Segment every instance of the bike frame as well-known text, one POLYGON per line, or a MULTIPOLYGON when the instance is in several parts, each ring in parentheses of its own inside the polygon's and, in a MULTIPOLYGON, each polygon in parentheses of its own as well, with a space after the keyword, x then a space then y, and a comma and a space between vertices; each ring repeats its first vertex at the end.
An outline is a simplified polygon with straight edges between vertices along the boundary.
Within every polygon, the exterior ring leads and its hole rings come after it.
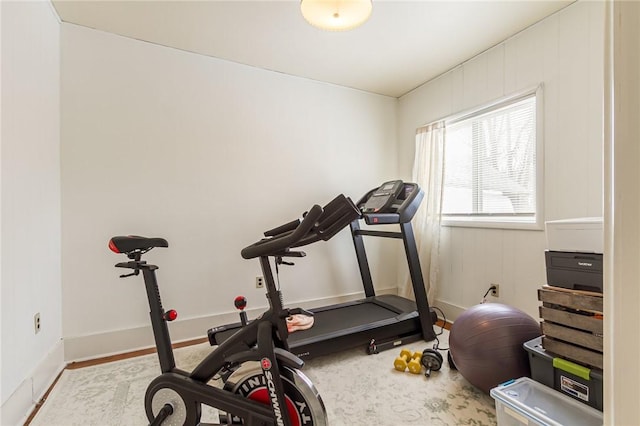
POLYGON ((301 368, 304 364, 299 358, 288 352, 286 320, 287 311, 283 308, 280 293, 276 287, 268 256, 261 256, 260 261, 267 288, 267 296, 270 308, 255 320, 250 322, 216 348, 189 373, 177 369, 166 318, 161 299, 155 271, 159 268, 140 260, 131 262, 120 263, 116 266, 142 271, 150 309, 151 322, 161 369, 163 377, 184 395, 196 402, 211 406, 243 418, 247 424, 261 423, 292 426, 288 415, 283 383, 280 378, 280 363, 295 368, 301 368), (260 361, 269 394, 270 406, 253 401, 231 392, 207 385, 208 381, 223 370, 246 361, 260 361))

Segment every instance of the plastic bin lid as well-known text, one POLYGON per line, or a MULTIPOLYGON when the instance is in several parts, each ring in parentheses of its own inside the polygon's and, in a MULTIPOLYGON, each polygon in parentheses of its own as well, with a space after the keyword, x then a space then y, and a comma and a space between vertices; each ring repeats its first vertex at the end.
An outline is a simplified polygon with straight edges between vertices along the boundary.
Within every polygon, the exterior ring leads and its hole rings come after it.
POLYGON ((535 420, 543 425, 554 426, 571 426, 575 425, 588 426, 603 426, 603 414, 599 411, 564 395, 527 377, 523 377, 503 384, 490 390, 490 394, 495 400, 500 401, 525 417, 535 420))

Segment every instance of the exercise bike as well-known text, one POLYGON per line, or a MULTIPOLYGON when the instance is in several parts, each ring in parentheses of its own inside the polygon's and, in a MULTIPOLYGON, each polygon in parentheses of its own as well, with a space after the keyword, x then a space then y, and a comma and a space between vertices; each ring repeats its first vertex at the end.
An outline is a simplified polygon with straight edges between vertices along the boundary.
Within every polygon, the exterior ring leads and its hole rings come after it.
POLYGON ((189 373, 176 367, 167 323, 177 317, 176 311, 163 309, 155 272, 159 266, 149 264, 141 258, 143 254, 156 247, 168 247, 168 242, 162 238, 148 238, 136 236, 116 236, 109 241, 109 248, 116 253, 125 254, 131 260, 114 265, 134 271, 119 277, 135 276, 142 272, 149 302, 151 322, 161 370, 161 374, 150 383, 145 393, 145 411, 151 425, 178 425, 193 426, 201 424, 202 405, 217 408, 221 424, 305 426, 327 426, 327 416, 323 401, 311 381, 300 371, 303 361, 288 351, 286 318, 297 313, 312 314, 299 308, 287 309, 283 307, 281 295, 274 280, 269 256, 281 262, 283 257, 303 257, 303 252, 290 250, 306 240, 319 238, 316 228, 324 210, 316 204, 306 214, 304 219, 289 223, 286 229, 280 229, 276 236, 265 238, 242 250, 243 259, 259 258, 265 281, 269 309, 250 323, 241 313, 243 325, 235 334, 218 346, 189 373), (215 377, 223 377, 224 385, 219 388, 208 383, 215 377))

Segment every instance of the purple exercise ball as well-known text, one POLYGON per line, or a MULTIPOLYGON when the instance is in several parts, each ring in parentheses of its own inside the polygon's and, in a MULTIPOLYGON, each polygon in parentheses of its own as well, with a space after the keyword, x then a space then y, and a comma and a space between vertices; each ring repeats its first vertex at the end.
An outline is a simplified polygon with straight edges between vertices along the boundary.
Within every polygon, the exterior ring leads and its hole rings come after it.
POLYGON ((523 347, 524 343, 541 335, 539 323, 530 316, 519 309, 504 304, 494 303, 485 303, 471 307, 456 319, 451 328, 449 340, 450 355, 457 370, 473 385, 487 393, 494 387, 506 381, 526 376, 530 378, 530 368, 527 352, 523 347))

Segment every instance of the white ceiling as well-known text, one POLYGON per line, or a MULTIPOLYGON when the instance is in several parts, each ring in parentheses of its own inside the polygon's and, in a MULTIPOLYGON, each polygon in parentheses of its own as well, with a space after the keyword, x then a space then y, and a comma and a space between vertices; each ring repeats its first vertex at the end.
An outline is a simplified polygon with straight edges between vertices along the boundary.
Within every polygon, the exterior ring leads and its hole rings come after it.
POLYGON ((311 26, 302 18, 297 0, 259 1, 230 0, 188 1, 138 1, 52 0, 62 21, 252 66, 394 97, 398 97, 513 35, 573 2, 569 0, 453 1, 415 1, 374 0, 372 17, 362 26, 349 32, 326 32, 311 26))

